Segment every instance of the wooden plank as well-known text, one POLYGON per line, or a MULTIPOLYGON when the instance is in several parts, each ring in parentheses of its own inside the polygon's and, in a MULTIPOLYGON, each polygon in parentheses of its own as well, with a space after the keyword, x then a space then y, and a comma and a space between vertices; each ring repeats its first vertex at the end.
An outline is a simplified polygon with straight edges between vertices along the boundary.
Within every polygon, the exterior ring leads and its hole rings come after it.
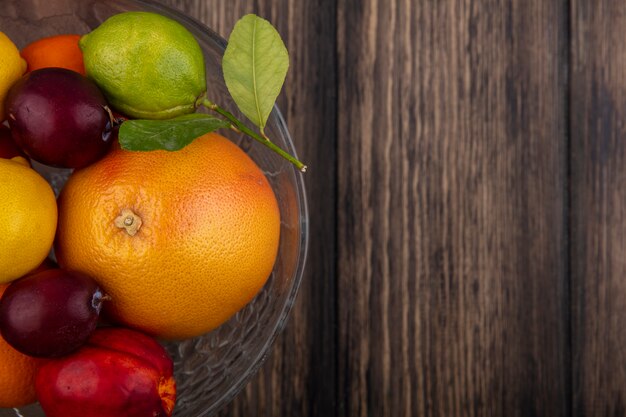
POLYGON ((572 327, 574 383, 574 416, 626 416, 626 411, 626 309, 626 265, 624 258, 626 251, 626 139, 626 44, 626 4, 621 1, 600 0, 592 2, 573 0, 572 5, 571 134, 572 194, 571 226, 572 246, 572 300, 573 308, 572 327))
POLYGON ((566 416, 570 415, 568 323, 569 316, 566 251, 566 160, 567 2, 531 0, 522 2, 451 0, 429 1, 399 0, 338 0, 338 115, 339 387, 341 417, 401 416, 566 416))
POLYGON ((291 66, 284 90, 279 99, 279 105, 286 119, 300 157, 310 166, 305 178, 310 212, 310 241, 307 271, 304 276, 299 296, 286 329, 277 340, 271 353, 259 373, 238 397, 219 415, 228 417, 279 416, 334 416, 336 400, 336 259, 335 255, 336 233, 336 117, 335 0, 320 0, 313 2, 296 2, 285 0, 234 1, 209 2, 201 0, 163 0, 163 3, 173 6, 197 18, 227 38, 237 19, 250 12, 254 12, 270 20, 279 30, 290 52, 291 66))

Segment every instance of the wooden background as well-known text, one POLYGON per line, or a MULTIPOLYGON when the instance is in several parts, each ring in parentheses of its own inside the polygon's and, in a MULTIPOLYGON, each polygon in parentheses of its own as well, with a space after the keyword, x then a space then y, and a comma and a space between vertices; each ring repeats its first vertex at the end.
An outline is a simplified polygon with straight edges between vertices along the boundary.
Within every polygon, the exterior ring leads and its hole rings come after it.
POLYGON ((505 417, 626 416, 626 99, 626 1, 615 0, 159 0, 190 14, 227 37, 238 17, 253 11, 271 20, 283 36, 292 57, 290 75, 278 104, 285 114, 301 158, 311 166, 306 178, 311 217, 311 248, 307 272, 289 324, 259 374, 220 416, 229 417, 501 416, 505 417))

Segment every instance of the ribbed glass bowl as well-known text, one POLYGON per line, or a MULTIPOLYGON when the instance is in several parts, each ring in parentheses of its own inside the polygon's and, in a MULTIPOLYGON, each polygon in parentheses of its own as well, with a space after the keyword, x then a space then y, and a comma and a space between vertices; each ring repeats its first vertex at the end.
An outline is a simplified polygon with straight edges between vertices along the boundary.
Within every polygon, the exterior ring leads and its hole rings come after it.
MULTIPOLYGON (((275 192, 281 212, 281 235, 278 257, 270 279, 255 299, 229 321, 214 331, 201 337, 181 342, 165 344, 175 363, 175 375, 178 387, 178 398, 174 416, 189 417, 210 416, 231 400, 260 367, 274 340, 284 326, 298 289, 306 256, 308 235, 308 219, 302 174, 280 157, 261 145, 230 132, 220 132, 241 146, 264 171, 275 192)), ((221 59, 226 43, 224 39, 199 22, 176 11, 153 2, 141 0, 3 0, 0 15, 0 30, 8 35, 20 48, 42 37, 65 33, 84 34, 95 28, 111 15, 125 11, 144 10, 159 13, 179 21, 193 33, 203 50, 206 62, 208 97, 241 117, 233 106, 224 83, 221 68, 221 59)), ((276 107, 268 122, 266 132, 276 144, 291 153, 296 154, 286 125, 279 111, 276 107)), ((58 194, 70 172, 37 165, 37 169, 48 179, 58 194)), ((43 411, 35 404, 19 409, 0 409, 0 417, 43 417, 43 411)))

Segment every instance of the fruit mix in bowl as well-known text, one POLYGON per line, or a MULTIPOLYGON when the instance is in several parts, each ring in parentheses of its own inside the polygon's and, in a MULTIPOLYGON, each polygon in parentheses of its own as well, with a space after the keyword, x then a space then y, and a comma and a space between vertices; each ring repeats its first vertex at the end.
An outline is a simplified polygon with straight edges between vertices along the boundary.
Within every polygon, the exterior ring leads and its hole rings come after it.
POLYGON ((0 234, 0 417, 208 416, 227 403, 256 371, 288 315, 301 279, 307 244, 307 216, 301 172, 306 168, 297 158, 285 124, 274 105, 287 73, 288 55, 279 35, 269 22, 254 15, 244 16, 235 26, 228 43, 196 21, 156 3, 135 0, 59 1, 8 1, 0 21, 0 234))

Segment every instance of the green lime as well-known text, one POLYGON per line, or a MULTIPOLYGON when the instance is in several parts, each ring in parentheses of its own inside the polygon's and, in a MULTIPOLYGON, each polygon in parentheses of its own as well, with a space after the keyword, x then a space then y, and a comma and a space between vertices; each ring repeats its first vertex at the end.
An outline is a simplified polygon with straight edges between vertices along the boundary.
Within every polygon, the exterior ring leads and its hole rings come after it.
POLYGON ((128 116, 147 119, 166 119, 194 112, 199 101, 206 93, 206 80, 204 58, 201 49, 193 35, 183 26, 175 21, 155 13, 143 12, 126 12, 112 16, 91 32, 81 38, 79 44, 84 56, 85 67, 87 76, 94 80, 103 91, 110 105, 128 116))

